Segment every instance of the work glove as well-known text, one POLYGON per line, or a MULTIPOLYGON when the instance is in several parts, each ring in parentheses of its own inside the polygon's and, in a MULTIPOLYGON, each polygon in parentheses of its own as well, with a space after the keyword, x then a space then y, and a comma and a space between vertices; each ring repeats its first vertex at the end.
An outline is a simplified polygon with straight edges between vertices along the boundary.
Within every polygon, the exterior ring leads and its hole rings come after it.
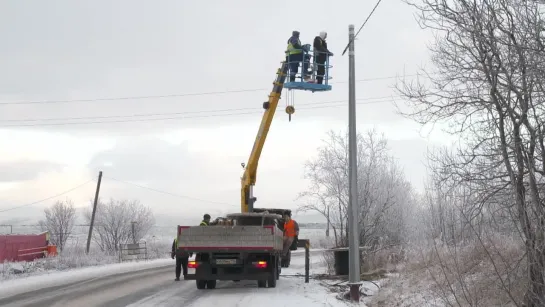
POLYGON ((171 253, 171 258, 174 259, 175 257, 175 253, 171 253))

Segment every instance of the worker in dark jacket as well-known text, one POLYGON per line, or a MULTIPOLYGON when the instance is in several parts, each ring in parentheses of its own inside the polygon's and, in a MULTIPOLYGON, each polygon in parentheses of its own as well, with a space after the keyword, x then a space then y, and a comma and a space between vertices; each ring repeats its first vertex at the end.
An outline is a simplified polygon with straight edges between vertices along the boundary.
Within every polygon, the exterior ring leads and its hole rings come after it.
POLYGON ((187 253, 178 249, 178 238, 176 237, 173 242, 171 255, 172 259, 176 258, 176 267, 175 272, 176 276, 175 281, 179 281, 180 280, 180 276, 183 266, 183 272, 184 278, 187 274, 188 266, 188 261, 191 254, 187 253))
POLYGON ((333 56, 333 53, 328 50, 327 45, 326 39, 327 35, 327 32, 323 31, 319 35, 315 37, 313 45, 314 51, 314 56, 315 62, 317 66, 317 72, 316 76, 317 84, 322 84, 324 78, 326 66, 326 61, 329 56, 333 56))
POLYGON ((204 214, 203 219, 203 220, 200 224, 200 226, 209 226, 210 224, 211 216, 209 214, 204 214))
POLYGON ((299 38, 301 33, 298 31, 293 31, 292 34, 287 43, 288 43, 286 54, 286 62, 289 63, 290 73, 290 82, 295 82, 296 75, 298 71, 300 61, 303 62, 302 74, 307 81, 310 77, 310 73, 308 72, 308 68, 310 59, 310 55, 307 55, 299 38))

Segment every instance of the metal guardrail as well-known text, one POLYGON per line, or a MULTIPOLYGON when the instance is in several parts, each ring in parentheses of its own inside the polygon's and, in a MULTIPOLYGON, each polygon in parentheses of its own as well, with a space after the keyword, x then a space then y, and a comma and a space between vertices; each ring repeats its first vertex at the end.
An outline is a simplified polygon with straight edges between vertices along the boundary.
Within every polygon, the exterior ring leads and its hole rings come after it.
POLYGON ((120 244, 119 255, 119 261, 121 262, 125 261, 142 260, 148 260, 147 251, 147 247, 146 242, 140 242, 135 244, 134 243, 126 244, 120 244))
POLYGON ((30 248, 26 249, 21 249, 17 250, 17 254, 18 258, 21 257, 29 256, 34 255, 43 255, 45 258, 45 256, 47 252, 47 246, 43 246, 43 247, 30 248))

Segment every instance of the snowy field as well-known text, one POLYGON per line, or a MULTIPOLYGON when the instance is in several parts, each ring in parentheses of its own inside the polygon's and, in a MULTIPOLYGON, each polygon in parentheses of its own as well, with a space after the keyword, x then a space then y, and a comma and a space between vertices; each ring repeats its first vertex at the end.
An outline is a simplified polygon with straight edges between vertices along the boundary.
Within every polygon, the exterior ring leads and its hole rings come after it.
MULTIPOLYGON (((76 233, 71 236, 66 245, 65 251, 57 257, 42 259, 33 262, 25 263, 8 263, 0 264, 0 280, 7 280, 45 274, 52 271, 64 271, 87 267, 118 263, 119 259, 118 254, 108 254, 103 252, 94 244, 91 245, 91 249, 88 255, 85 252, 87 234, 81 233, 76 233)), ((155 228, 153 232, 149 236, 145 238, 148 250, 148 259, 170 259, 172 241, 175 237, 169 233, 174 233, 174 230, 168 231, 162 228, 155 228)), ((311 248, 316 249, 321 248, 325 248, 333 246, 333 238, 325 238, 325 229, 313 229, 301 228, 300 233, 300 238, 310 239, 311 243, 311 248)))
MULTIPOLYGON (((22 306, 39 302, 41 306, 67 305, 90 306, 102 305, 115 306, 171 306, 175 304, 189 306, 211 306, 219 304, 223 307, 260 305, 277 307, 282 306, 348 306, 347 303, 336 298, 336 293, 332 292, 320 282, 312 280, 306 285, 302 276, 295 276, 304 273, 304 259, 302 250, 294 253, 291 267, 283 270, 276 288, 257 288, 255 282, 219 282, 216 290, 197 290, 194 281, 186 281, 174 282, 174 260, 162 259, 143 262, 112 264, 95 267, 76 269, 64 272, 51 272, 44 275, 0 282, 0 306, 22 306), (61 289, 66 286, 70 291, 61 289), (98 288, 103 289, 96 293, 98 288)), ((325 272, 321 250, 311 251, 311 274, 320 274, 325 272)))
MULTIPOLYGON (((59 256, 30 263, 0 265, 0 305, 4 306, 1 299, 19 294, 28 296, 30 291, 37 291, 36 296, 47 287, 74 285, 83 282, 93 289, 101 288, 106 283, 115 284, 119 283, 107 280, 117 280, 126 287, 120 289, 112 288, 112 292, 101 299, 110 306, 166 306, 183 302, 188 306, 206 306, 217 303, 221 299, 222 306, 244 306, 252 304, 271 306, 347 306, 348 302, 337 299, 339 292, 346 291, 347 283, 341 280, 311 280, 309 284, 304 284, 304 250, 295 251, 290 268, 284 269, 276 289, 257 289, 254 282, 220 282, 213 294, 196 290, 193 281, 183 281, 177 284, 173 284, 173 274, 174 260, 170 259, 170 251, 173 237, 157 232, 147 238, 150 260, 141 262, 119 263, 118 255, 106 255, 93 245, 89 256, 84 253, 84 239, 72 240, 64 253, 59 256), (18 274, 10 273, 9 267, 20 270, 18 274), (144 296, 134 293, 146 290, 149 295, 144 296), (111 302, 119 295, 124 297, 116 303, 111 302), (147 284, 142 285, 139 279, 145 279, 147 284), (139 272, 138 276, 130 277, 139 272)), ((444 306, 431 291, 424 281, 416 282, 398 274, 389 274, 388 278, 371 282, 363 282, 361 289, 364 294, 360 306, 388 306, 395 301, 395 306, 405 307, 422 306, 444 306)), ((300 238, 311 239, 311 274, 328 274, 328 267, 323 251, 333 245, 333 237, 326 238, 324 229, 301 228, 300 238)), ((78 287, 78 293, 85 296, 89 289, 78 287)), ((11 306, 23 306, 16 300, 11 306)), ((95 306, 91 302, 87 305, 78 303, 82 306, 95 306)), ((65 305, 70 305, 72 301, 63 301, 65 305)), ((331 270, 331 258, 330 256, 329 270, 331 270)), ((89 298, 81 298, 80 302, 89 298)))

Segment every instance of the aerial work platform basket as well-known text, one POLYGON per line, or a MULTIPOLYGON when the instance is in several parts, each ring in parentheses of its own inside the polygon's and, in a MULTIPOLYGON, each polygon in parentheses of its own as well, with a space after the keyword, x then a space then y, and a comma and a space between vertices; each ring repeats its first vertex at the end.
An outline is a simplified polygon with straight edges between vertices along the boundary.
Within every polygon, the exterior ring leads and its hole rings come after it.
POLYGON ((312 50, 309 44, 303 45, 302 53, 293 55, 286 55, 286 62, 288 65, 288 69, 287 82, 284 83, 284 88, 290 90, 302 90, 314 92, 322 92, 332 90, 332 86, 328 83, 331 78, 329 72, 332 67, 329 63, 329 54, 312 50), (322 63, 317 61, 319 57, 326 60, 322 63), (320 77, 324 80, 319 84, 320 77))

